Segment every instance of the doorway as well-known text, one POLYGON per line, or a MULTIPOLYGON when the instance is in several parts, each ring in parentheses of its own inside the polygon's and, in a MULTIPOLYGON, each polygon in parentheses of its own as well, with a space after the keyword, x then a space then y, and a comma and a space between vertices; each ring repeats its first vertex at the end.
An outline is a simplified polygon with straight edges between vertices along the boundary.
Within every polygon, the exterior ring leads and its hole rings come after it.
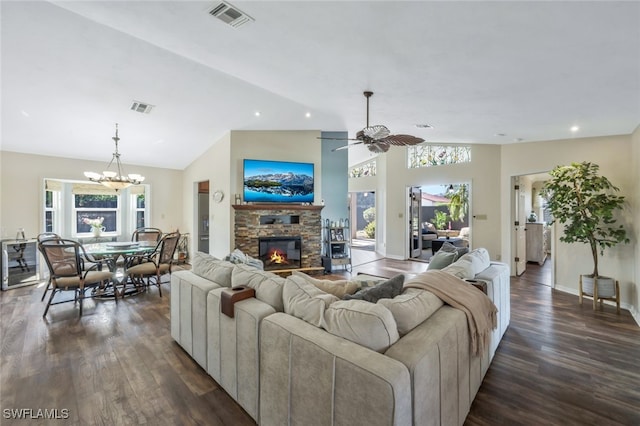
POLYGON ((512 207, 512 231, 511 236, 512 252, 511 267, 517 276, 532 277, 537 282, 553 288, 554 276, 554 253, 552 247, 553 235, 553 229, 549 224, 551 218, 546 207, 546 202, 540 195, 542 187, 549 176, 547 172, 516 176, 511 177, 512 207))
POLYGON ((198 251, 205 253, 209 253, 209 180, 198 182, 197 187, 197 231, 198 251))
POLYGON ((352 248, 369 251, 375 251, 376 245, 376 197, 374 191, 365 191, 361 192, 354 192, 350 193, 350 218, 352 238, 352 248))

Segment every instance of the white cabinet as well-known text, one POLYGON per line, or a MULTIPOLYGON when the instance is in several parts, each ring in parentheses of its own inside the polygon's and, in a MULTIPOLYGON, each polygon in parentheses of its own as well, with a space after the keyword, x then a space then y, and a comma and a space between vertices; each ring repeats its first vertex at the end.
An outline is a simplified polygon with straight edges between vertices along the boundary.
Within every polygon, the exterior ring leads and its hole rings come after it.
POLYGON ((527 223, 526 228, 526 258, 527 262, 536 262, 541 265, 544 264, 547 253, 547 227, 542 223, 527 223))

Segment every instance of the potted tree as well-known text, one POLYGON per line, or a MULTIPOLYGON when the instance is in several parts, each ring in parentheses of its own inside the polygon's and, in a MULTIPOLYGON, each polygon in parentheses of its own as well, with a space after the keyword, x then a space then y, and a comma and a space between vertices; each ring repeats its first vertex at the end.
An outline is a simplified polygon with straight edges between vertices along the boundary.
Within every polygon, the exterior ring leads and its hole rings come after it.
POLYGON ((614 195, 619 189, 606 178, 598 174, 599 165, 588 162, 573 163, 569 166, 558 166, 550 172, 551 177, 542 188, 541 194, 547 201, 547 207, 553 216, 552 223, 556 221, 564 225, 564 233, 560 241, 568 243, 581 242, 589 245, 593 260, 593 270, 591 274, 583 274, 580 278, 580 304, 583 294, 593 296, 594 310, 598 299, 615 299, 619 311, 619 287, 616 279, 599 275, 598 265, 599 255, 603 255, 606 248, 629 242, 624 227, 616 223, 615 212, 623 208, 624 196, 614 195))

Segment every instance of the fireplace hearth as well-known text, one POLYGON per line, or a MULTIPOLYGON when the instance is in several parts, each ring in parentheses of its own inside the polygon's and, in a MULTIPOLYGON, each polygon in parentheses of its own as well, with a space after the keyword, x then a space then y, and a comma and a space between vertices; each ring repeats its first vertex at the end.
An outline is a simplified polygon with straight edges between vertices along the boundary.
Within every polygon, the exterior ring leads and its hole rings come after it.
POLYGON ((259 254, 258 258, 264 263, 264 270, 291 269, 296 269, 301 268, 302 251, 301 248, 301 237, 279 236, 273 237, 261 237, 258 239, 259 247, 259 254))

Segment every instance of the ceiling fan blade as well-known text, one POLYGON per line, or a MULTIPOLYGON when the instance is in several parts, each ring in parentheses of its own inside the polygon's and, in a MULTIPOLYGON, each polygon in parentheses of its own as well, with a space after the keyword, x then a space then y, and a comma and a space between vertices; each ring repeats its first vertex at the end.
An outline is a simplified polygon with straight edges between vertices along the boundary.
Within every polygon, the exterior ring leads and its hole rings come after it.
POLYGON ((387 142, 381 141, 379 141, 381 140, 366 144, 368 149, 372 152, 375 153, 384 153, 388 151, 390 147, 390 146, 387 142))
POLYGON ((362 144, 365 142, 359 141, 358 142, 352 143, 347 145, 332 149, 331 151, 334 152, 340 150, 348 149, 349 148, 356 145, 362 144))
POLYGON ((424 139, 409 135, 403 134, 396 135, 390 135, 384 138, 379 140, 381 142, 385 142, 392 145, 399 146, 416 145, 420 143, 424 142, 424 139))
POLYGON ((356 141, 361 139, 347 138, 339 138, 321 137, 317 137, 317 139, 324 140, 334 140, 347 141, 351 140, 356 141))
POLYGON ((363 134, 368 137, 374 139, 382 139, 390 135, 389 129, 385 126, 381 125, 370 126, 366 127, 362 130, 363 134))

